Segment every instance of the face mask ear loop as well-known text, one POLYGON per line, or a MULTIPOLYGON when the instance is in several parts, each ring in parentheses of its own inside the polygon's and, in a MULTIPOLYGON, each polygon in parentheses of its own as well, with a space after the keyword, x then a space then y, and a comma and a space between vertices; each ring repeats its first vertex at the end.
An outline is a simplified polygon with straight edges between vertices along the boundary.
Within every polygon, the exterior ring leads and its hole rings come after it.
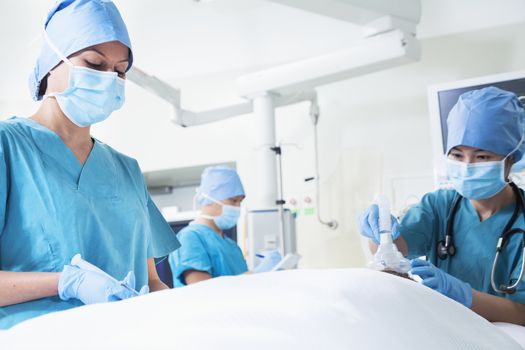
POLYGON ((207 215, 206 215, 202 213, 200 208, 197 209, 197 200, 198 196, 203 195, 197 191, 199 190, 197 190, 196 193, 193 198, 193 205, 194 211, 199 211, 198 217, 204 218, 206 219, 213 220, 214 218, 214 217, 207 215))
POLYGON ((44 29, 43 34, 45 40, 48 45, 55 53, 59 58, 69 66, 72 67, 74 66, 72 62, 56 47, 49 37, 47 31, 45 30, 44 29))
MULTIPOLYGON (((44 28, 43 32, 43 36, 47 44, 55 53, 61 60, 69 66, 70 72, 69 74, 71 74, 71 70, 74 66, 72 62, 65 56, 60 52, 60 51, 54 44, 49 37, 47 32, 44 28)), ((56 96, 57 92, 53 92, 45 95, 44 94, 43 99, 50 97, 56 96)))
MULTIPOLYGON (((199 190, 196 190, 197 192, 196 196, 194 198, 195 200, 197 196, 201 196, 213 202, 214 203, 218 204, 222 207, 224 207, 225 204, 211 197, 204 193, 200 192, 197 191, 199 190)), ((214 218, 214 217, 200 213, 199 216, 203 218, 213 220, 214 218)))
POLYGON ((522 145, 525 140, 525 123, 523 122, 522 121, 521 130, 521 138, 518 144, 515 148, 515 149, 510 152, 505 158, 507 158, 514 153, 519 150, 519 149, 522 145))
POLYGON ((215 203, 220 205, 221 207, 225 205, 225 204, 211 197, 204 193, 200 193, 201 196, 215 203))
POLYGON ((509 177, 505 177, 505 171, 506 165, 505 163, 507 159, 517 151, 519 150, 525 140, 525 123, 522 122, 521 125, 521 138, 517 146, 502 160, 503 164, 504 164, 502 168, 503 168, 503 172, 502 176, 508 184, 509 183, 512 182, 507 178, 509 177))
POLYGON ((192 203, 193 211, 197 211, 198 210, 197 205, 197 198, 199 195, 198 190, 196 190, 196 192, 194 196, 193 195, 192 203))

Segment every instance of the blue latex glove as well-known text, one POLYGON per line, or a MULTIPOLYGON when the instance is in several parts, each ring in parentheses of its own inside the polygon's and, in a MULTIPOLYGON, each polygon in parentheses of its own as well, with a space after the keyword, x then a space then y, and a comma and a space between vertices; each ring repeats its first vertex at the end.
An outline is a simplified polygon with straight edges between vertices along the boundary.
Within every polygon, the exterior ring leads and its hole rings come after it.
MULTIPOLYGON (((373 204, 366 209, 360 218, 360 230, 362 235, 371 239, 375 244, 379 245, 380 241, 379 222, 379 208, 377 204, 373 204)), ((398 238, 400 234, 398 227, 397 219, 393 216, 391 216, 392 224, 392 236, 393 240, 398 238)))
MULTIPOLYGON (((100 303, 125 299, 135 296, 132 292, 120 284, 124 284, 133 289, 135 288, 135 275, 131 270, 119 284, 115 282, 104 275, 99 273, 82 269, 75 266, 65 265, 60 277, 58 287, 59 296, 62 300, 77 299, 86 304, 100 303)), ((150 291, 147 285, 141 288, 139 295, 147 294, 150 291)))
POLYGON ((414 275, 418 275, 423 279, 422 284, 433 289, 450 298, 460 303, 469 308, 472 306, 472 288, 468 283, 464 282, 441 270, 429 262, 419 259, 415 259, 411 261, 412 268, 410 272, 414 275))
MULTIPOLYGON (((253 269, 253 273, 257 273, 268 272, 272 270, 282 259, 281 255, 277 250, 273 250, 264 254, 261 254, 262 258, 261 262, 253 269)), ((259 256, 259 254, 256 255, 259 256)))

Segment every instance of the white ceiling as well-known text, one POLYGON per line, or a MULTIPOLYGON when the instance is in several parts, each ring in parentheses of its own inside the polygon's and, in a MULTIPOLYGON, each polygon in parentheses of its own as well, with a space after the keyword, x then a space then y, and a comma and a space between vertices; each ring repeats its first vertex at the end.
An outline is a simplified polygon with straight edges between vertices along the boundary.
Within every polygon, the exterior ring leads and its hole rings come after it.
MULTIPOLYGON (((360 28, 354 25, 262 0, 218 0, 198 3, 193 0, 115 0, 127 23, 134 47, 135 62, 141 68, 158 76, 173 81, 178 79, 231 71, 247 71, 316 55, 347 47, 362 34, 360 28)), ((26 81, 38 53, 41 42, 39 37, 44 17, 55 0, 0 0, 0 45, 2 54, 0 58, 0 100, 28 100, 26 81)), ((525 20, 525 0, 422 0, 423 13, 418 36, 428 37, 516 22, 525 20)))
POLYGON ((418 37, 423 38, 427 38, 447 35, 457 33, 501 26, 525 21, 525 0, 422 0, 422 15, 420 24, 418 27, 418 37))

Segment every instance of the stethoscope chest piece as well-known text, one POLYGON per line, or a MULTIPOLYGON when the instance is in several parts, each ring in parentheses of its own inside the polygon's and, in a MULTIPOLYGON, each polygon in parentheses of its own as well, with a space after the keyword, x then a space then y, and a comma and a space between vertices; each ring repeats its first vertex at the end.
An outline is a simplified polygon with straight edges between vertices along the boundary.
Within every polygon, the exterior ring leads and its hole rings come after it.
POLYGON ((452 257, 456 254, 456 248, 453 242, 453 226, 454 220, 460 204, 462 197, 458 195, 454 200, 447 222, 446 228, 445 239, 438 242, 437 251, 438 258, 442 260, 452 257))
POLYGON ((437 251, 438 258, 442 260, 446 260, 446 259, 455 255, 456 253, 456 249, 455 245, 451 242, 449 237, 447 235, 446 240, 442 240, 438 242, 437 251))

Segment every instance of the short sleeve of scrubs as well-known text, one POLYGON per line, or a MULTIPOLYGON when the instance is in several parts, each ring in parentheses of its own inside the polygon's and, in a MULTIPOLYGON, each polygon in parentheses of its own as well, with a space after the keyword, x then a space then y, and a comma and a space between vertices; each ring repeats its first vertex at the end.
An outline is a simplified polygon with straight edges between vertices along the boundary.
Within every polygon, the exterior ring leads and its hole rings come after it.
POLYGON ((186 285, 183 275, 187 270, 193 270, 205 272, 212 275, 212 262, 208 254, 207 250, 198 233, 192 230, 190 225, 178 234, 178 238, 182 246, 176 251, 170 255, 170 265, 171 265, 174 278, 178 280, 182 285, 186 285))
POLYGON ((408 259, 416 258, 427 254, 431 249, 433 242, 437 241, 440 232, 445 228, 441 227, 446 220, 450 207, 455 195, 455 191, 449 190, 440 190, 426 194, 418 204, 408 210, 400 222, 400 229, 401 235, 407 243, 408 249, 408 259))
POLYGON ((149 223, 151 235, 150 242, 148 249, 148 257, 156 257, 154 258, 164 257, 179 247, 180 247, 180 243, 174 238, 175 234, 158 209, 149 195, 148 194, 147 205, 149 216, 149 223))
MULTIPOLYGON (((0 253, 0 270, 19 272, 60 272, 76 253, 80 253, 85 259, 118 279, 124 278, 129 271, 134 271, 138 287, 148 283, 149 274, 147 260, 156 256, 165 256, 179 246, 178 240, 149 197, 138 162, 94 138, 92 149, 86 161, 81 163, 57 134, 31 119, 17 117, 0 122, 0 253)), ((78 307, 81 302, 75 299, 64 301, 54 296, 0 307, 0 328, 7 328, 26 319, 51 312, 78 307)))
POLYGON ((6 163, 3 151, 3 147, 0 142, 0 237, 2 234, 5 223, 5 215, 7 196, 7 187, 8 189, 7 178, 8 178, 7 173, 6 163))

